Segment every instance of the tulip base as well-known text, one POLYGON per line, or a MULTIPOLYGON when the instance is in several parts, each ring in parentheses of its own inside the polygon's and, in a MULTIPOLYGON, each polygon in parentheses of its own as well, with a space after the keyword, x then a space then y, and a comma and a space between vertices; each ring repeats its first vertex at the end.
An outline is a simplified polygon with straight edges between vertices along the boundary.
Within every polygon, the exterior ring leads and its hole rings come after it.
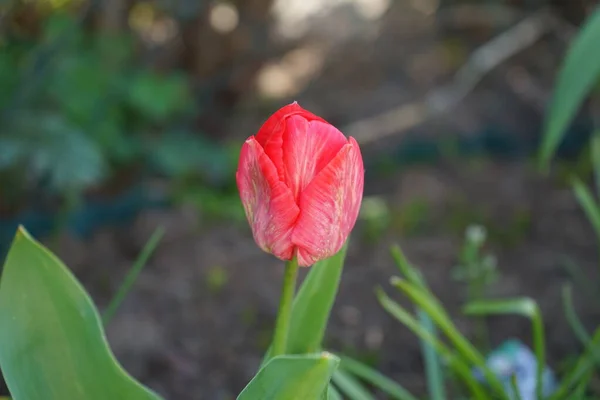
POLYGON ((282 289, 279 307, 272 346, 271 356, 274 357, 280 355, 285 354, 286 350, 291 318, 293 300, 298 272, 298 262, 297 257, 294 256, 292 260, 286 262, 282 289))

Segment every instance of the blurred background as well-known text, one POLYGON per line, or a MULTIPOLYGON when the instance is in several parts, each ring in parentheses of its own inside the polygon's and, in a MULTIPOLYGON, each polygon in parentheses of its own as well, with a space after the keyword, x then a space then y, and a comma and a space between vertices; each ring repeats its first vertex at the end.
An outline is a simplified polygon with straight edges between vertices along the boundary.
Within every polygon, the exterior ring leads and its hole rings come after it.
MULTIPOLYGON (((528 295, 539 301, 546 318, 549 362, 556 371, 578 347, 561 313, 552 312, 560 305, 560 287, 569 277, 565 265, 577 264, 585 276, 597 276, 597 242, 567 182, 572 173, 588 178, 592 164, 585 147, 599 109, 587 103, 569 130, 550 175, 542 175, 535 166, 543 118, 566 49, 596 1, 580 0, 2 0, 0 6, 0 249, 3 255, 20 223, 57 253, 82 281, 100 308, 105 307, 134 260, 157 226, 165 227, 165 237, 107 330, 109 340, 119 360, 135 377, 169 399, 233 399, 253 375, 271 338, 283 269, 281 263, 255 247, 238 198, 234 177, 240 146, 275 109, 295 100, 361 142, 367 171, 365 199, 328 331, 329 347, 369 362, 417 394, 426 392, 418 339, 381 309, 374 296, 375 286, 385 285, 395 270, 388 250, 391 243, 399 243, 467 334, 474 328, 458 311, 467 294, 459 273, 466 231, 484 228, 486 261, 495 272, 486 287, 490 296, 528 295)), ((515 336, 530 344, 529 321, 499 317, 488 320, 493 345, 515 336)), ((576 305, 584 324, 597 325, 599 310, 580 300, 576 305)))

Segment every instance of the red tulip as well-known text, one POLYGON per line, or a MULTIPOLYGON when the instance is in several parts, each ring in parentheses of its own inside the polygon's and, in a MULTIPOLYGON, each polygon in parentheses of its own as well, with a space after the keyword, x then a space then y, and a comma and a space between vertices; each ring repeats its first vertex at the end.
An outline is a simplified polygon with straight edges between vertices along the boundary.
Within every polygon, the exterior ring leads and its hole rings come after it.
POLYGON ((309 266, 319 260, 332 256, 340 250, 356 222, 363 194, 364 170, 361 152, 354 138, 347 139, 339 130, 321 118, 305 110, 295 102, 280 109, 265 122, 256 135, 247 139, 242 148, 236 178, 241 199, 256 242, 262 249, 283 260, 289 260, 296 254, 300 266, 309 266))

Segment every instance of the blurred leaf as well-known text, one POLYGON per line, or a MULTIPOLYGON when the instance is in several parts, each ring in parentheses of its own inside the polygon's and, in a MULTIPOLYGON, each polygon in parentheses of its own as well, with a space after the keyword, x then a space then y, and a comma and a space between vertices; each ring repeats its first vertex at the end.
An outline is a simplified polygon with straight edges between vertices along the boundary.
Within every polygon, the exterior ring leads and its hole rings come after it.
POLYGON ((572 296, 572 289, 571 285, 564 285, 562 293, 563 303, 563 307, 567 321, 578 339, 584 347, 589 348, 592 355, 596 363, 600 368, 600 353, 595 347, 591 345, 592 340, 576 313, 573 303, 572 296))
POLYGON ((392 257, 394 261, 399 270, 410 283, 424 289, 428 288, 425 281, 421 274, 416 268, 412 267, 399 246, 397 245, 393 245, 390 250, 392 257))
POLYGON ((400 322, 415 333, 420 339, 428 342, 436 351, 449 365, 467 386, 475 399, 487 400, 488 398, 485 391, 479 382, 475 379, 469 366, 463 359, 458 357, 444 344, 421 325, 414 316, 411 315, 406 309, 396 302, 391 299, 382 289, 377 289, 377 296, 380 303, 384 309, 400 322))
POLYGON ((233 175, 235 170, 235 165, 230 164, 225 150, 216 144, 209 141, 201 136, 176 132, 164 135, 155 142, 153 144, 151 148, 151 160, 160 172, 170 177, 176 177, 192 173, 202 176, 212 183, 220 183, 225 179, 233 175))
POLYGON ((132 105, 134 107, 147 118, 160 122, 172 117, 177 113, 185 109, 191 102, 185 78, 181 75, 173 74, 164 76, 148 71, 144 71, 135 76, 131 85, 129 98, 132 105))
POLYGON ((293 355, 278 356, 273 358, 265 365, 238 396, 237 400, 277 400, 310 399, 319 399, 327 389, 331 377, 339 363, 339 358, 327 353, 319 354, 293 355))
MULTIPOLYGON (((435 348, 431 346, 427 340, 420 339, 422 352, 424 357, 427 380, 428 390, 431 399, 445 399, 444 381, 442 372, 435 348)), ((412 267, 399 246, 395 245, 391 247, 391 253, 396 265, 400 271, 407 279, 412 284, 419 287, 424 291, 428 291, 427 285, 425 280, 417 269, 412 267)), ((437 333, 435 327, 427 314, 417 307, 417 312, 420 323, 424 329, 437 339, 437 333)))
POLYGON ((343 400, 343 399, 337 389, 330 383, 327 389, 327 394, 325 398, 328 400, 343 400))
POLYGON ((506 398, 506 394, 502 385, 498 378, 493 374, 487 366, 485 359, 481 354, 460 332, 456 327, 437 299, 430 293, 422 290, 399 278, 392 278, 392 284, 401 290, 420 308, 429 315, 429 316, 454 345, 463 357, 471 362, 476 367, 480 368, 488 382, 497 394, 503 398, 506 398))
POLYGON ((114 296, 109 303, 102 317, 104 326, 108 324, 123 301, 140 274, 144 266, 145 266, 158 245, 164 234, 164 229, 159 226, 154 232, 140 253, 114 296))
POLYGON ((593 173, 595 185, 595 191, 597 196, 600 196, 600 130, 595 130, 592 136, 590 145, 591 149, 591 158, 593 169, 593 173))
POLYGON ((550 396, 550 400, 556 400, 571 399, 570 395, 573 388, 577 391, 577 386, 581 384, 585 377, 592 371, 595 364, 593 353, 600 351, 600 327, 595 332, 591 342, 584 353, 579 358, 574 368, 570 369, 568 374, 563 377, 557 390, 550 396))
POLYGON ((537 398, 543 398, 542 393, 543 392, 542 385, 543 382, 542 377, 546 362, 545 353, 545 343, 544 328, 541 313, 537 304, 534 300, 527 298, 521 298, 517 299, 495 300, 485 300, 473 301, 465 306, 464 311, 467 315, 479 315, 516 314, 529 318, 532 324, 534 352, 537 360, 536 379, 536 392, 537 398))
POLYGON ((344 393, 349 400, 376 400, 367 390, 364 386, 351 375, 341 370, 338 370, 334 372, 332 379, 333 382, 340 391, 344 393))
MULTIPOLYGON (((431 400, 444 400, 446 397, 445 390, 444 377, 439 359, 434 347, 430 345, 428 341, 420 339, 422 353, 425 365, 426 378, 429 396, 431 400)), ((429 316, 420 309, 417 309, 418 320, 423 328, 429 332, 432 336, 437 338, 438 334, 434 324, 429 316)))
POLYGON ((88 400, 125 399, 160 399, 158 397, 131 378, 119 365, 110 351, 101 326, 101 321, 89 296, 60 260, 29 236, 24 229, 20 227, 7 257, 0 284, 0 344, 0 364, 5 380, 14 400, 61 400, 79 398, 88 400))
POLYGON ((558 76, 551 104, 545 120, 544 135, 541 148, 540 160, 543 168, 547 169, 550 160, 561 142, 565 132, 585 98, 594 86, 600 74, 600 54, 597 50, 597 46, 600 39, 600 7, 596 9, 583 25, 577 36, 573 41, 567 53, 563 64, 558 76))
POLYGON ((103 157, 98 148, 85 134, 69 125, 60 115, 46 114, 32 115, 27 113, 21 115, 15 120, 14 133, 10 136, 0 139, 0 167, 14 167, 18 162, 28 166, 27 175, 37 181, 46 181, 53 190, 64 191, 75 189, 81 189, 99 182, 105 176, 106 168, 103 157))
POLYGON ((572 183, 575 195, 580 205, 583 209, 596 234, 597 239, 600 240, 600 210, 590 190, 578 178, 574 178, 572 183))
POLYGON ((344 356, 341 359, 340 370, 350 373, 384 392, 389 395, 389 399, 402 400, 416 400, 418 399, 400 385, 387 377, 383 375, 376 370, 358 361, 348 357, 344 356))
POLYGON ((522 400, 521 393, 518 386, 516 374, 513 373, 510 378, 510 386, 512 391, 512 395, 514 399, 515 400, 522 400))
POLYGON ((294 300, 290 325, 290 334, 288 338, 288 353, 293 354, 302 354, 320 350, 332 307, 334 303, 338 289, 348 245, 348 240, 337 254, 327 259, 317 262, 311 268, 294 300))
POLYGON ((42 49, 48 51, 48 46, 59 46, 63 48, 73 46, 81 42, 83 30, 79 28, 76 20, 72 16, 65 12, 56 12, 49 15, 45 22, 41 36, 40 46, 42 46, 42 49))

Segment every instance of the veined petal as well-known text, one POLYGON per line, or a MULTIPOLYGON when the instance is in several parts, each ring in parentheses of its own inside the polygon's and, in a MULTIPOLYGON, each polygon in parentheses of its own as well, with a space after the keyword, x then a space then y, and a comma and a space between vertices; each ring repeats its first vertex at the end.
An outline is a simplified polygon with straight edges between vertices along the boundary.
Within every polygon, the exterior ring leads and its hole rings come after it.
POLYGON ((240 160, 236 176, 237 183, 243 205, 256 242, 263 250, 271 253, 283 260, 288 260, 292 257, 294 246, 291 241, 291 234, 299 213, 299 208, 295 202, 291 192, 284 183, 279 180, 277 171, 274 165, 255 138, 251 137, 244 144, 241 151, 240 160))
POLYGON ((283 143, 283 135, 286 129, 287 119, 292 116, 296 115, 300 115, 307 120, 317 120, 325 122, 323 119, 302 108, 296 101, 283 107, 270 116, 261 127, 256 135, 256 141, 263 147, 264 151, 273 162, 278 172, 280 180, 284 180, 283 153, 282 147, 283 143))
POLYGON ((300 195, 299 204, 301 212, 292 234, 291 240, 297 247, 298 264, 304 266, 312 265, 317 261, 331 256, 338 252, 345 242, 357 219, 363 194, 364 180, 364 166, 358 145, 354 139, 350 138, 349 143, 344 146, 330 163, 323 169, 319 173, 300 195))
POLYGON ((285 169, 285 182, 292 191, 294 197, 298 202, 300 194, 323 168, 327 166, 348 141, 341 132, 330 124, 317 120, 308 121, 301 115, 295 115, 288 118, 286 127, 283 137, 283 162, 285 169))

